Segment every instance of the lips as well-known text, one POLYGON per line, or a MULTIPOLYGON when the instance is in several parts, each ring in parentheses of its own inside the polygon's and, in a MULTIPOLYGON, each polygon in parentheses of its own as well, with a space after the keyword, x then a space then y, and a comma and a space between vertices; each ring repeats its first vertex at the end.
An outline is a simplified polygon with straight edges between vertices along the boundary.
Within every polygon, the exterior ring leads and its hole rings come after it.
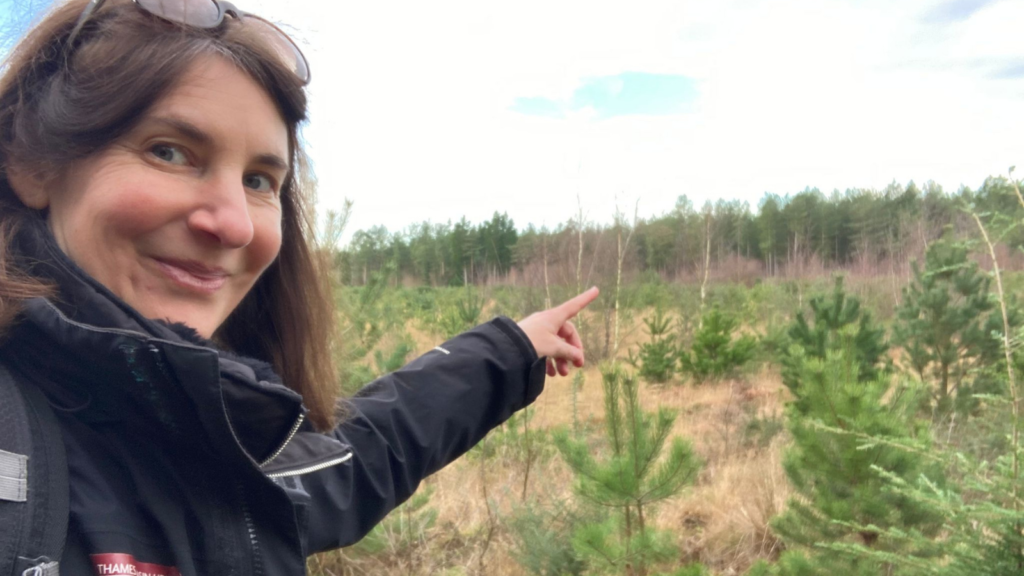
POLYGON ((217 267, 211 267, 196 261, 158 258, 153 258, 159 268, 172 282, 181 287, 189 290, 205 294, 209 294, 215 292, 225 284, 230 275, 224 269, 217 267))

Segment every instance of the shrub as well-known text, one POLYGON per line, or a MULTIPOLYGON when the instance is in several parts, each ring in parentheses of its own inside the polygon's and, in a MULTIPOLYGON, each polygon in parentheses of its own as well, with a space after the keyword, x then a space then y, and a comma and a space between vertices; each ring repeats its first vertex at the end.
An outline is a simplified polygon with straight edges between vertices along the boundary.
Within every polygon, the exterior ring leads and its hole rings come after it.
MULTIPOLYGON (((339 325, 341 345, 336 351, 341 369, 340 386, 343 393, 350 395, 382 373, 373 367, 364 364, 367 355, 379 345, 386 334, 395 332, 405 320, 405 313, 395 291, 386 290, 392 268, 386 268, 369 276, 367 284, 361 287, 340 287, 334 291, 339 310, 339 325)), ((382 357, 381 361, 388 361, 387 357, 382 357)))
POLYGON ((770 414, 761 416, 754 414, 748 417, 743 429, 743 445, 749 448, 765 449, 769 446, 775 437, 785 429, 785 425, 783 419, 777 414, 770 414))
POLYGON ((409 341, 402 339, 389 350, 378 349, 374 351, 374 359, 376 370, 373 378, 378 378, 383 375, 393 372, 405 366, 408 357, 412 350, 412 346, 409 341))
POLYGON ((670 330, 671 320, 665 316, 661 309, 656 309, 655 314, 643 320, 647 333, 650 337, 650 341, 639 346, 639 354, 635 356, 630 352, 629 362, 638 370, 640 377, 651 383, 663 383, 672 378, 676 371, 676 361, 677 349, 675 340, 670 330))
POLYGON ((454 301, 445 303, 438 306, 434 328, 447 340, 477 325, 480 321, 485 299, 469 286, 460 290, 461 294, 454 301))
POLYGON ((506 522, 513 540, 512 556, 520 566, 530 574, 538 576, 575 576, 585 574, 587 564, 573 548, 571 536, 580 524, 593 521, 593 513, 588 514, 576 508, 570 503, 555 501, 551 507, 541 507, 533 502, 514 507, 506 522))
MULTIPOLYGON (((433 560, 427 552, 438 513, 429 504, 432 489, 428 488, 419 491, 393 511, 361 540, 352 546, 332 552, 312 564, 309 568, 314 568, 324 560, 334 564, 340 563, 344 573, 358 573, 375 574, 400 572, 406 574, 433 573, 433 560)), ((321 566, 319 570, 309 570, 314 574, 336 574, 335 570, 321 566)))
POLYGON ((788 327, 780 324, 769 324, 765 329, 764 333, 758 338, 758 349, 757 358, 762 361, 767 362, 775 362, 784 356, 791 343, 788 334, 788 327))
POLYGON ((488 459, 497 457, 518 462, 525 462, 539 459, 544 460, 554 454, 554 447, 551 441, 550 431, 529 426, 535 411, 534 407, 529 407, 512 415, 504 424, 489 433, 484 441, 476 445, 467 453, 467 457, 488 459))
MULTIPOLYGON (((820 567, 813 563, 803 554, 797 551, 786 551, 780 557, 776 564, 771 564, 763 560, 756 562, 748 571, 745 576, 818 576, 822 574, 820 567)), ((875 576, 880 573, 876 572, 872 574, 867 574, 864 576, 875 576)))
POLYGON ((734 340, 733 334, 738 326, 738 322, 720 312, 719 308, 714 308, 704 317, 702 326, 697 332, 689 352, 683 350, 680 354, 680 363, 683 372, 691 375, 695 382, 700 383, 710 380, 717 380, 732 374, 753 358, 756 347, 756 340, 750 336, 742 336, 734 340))

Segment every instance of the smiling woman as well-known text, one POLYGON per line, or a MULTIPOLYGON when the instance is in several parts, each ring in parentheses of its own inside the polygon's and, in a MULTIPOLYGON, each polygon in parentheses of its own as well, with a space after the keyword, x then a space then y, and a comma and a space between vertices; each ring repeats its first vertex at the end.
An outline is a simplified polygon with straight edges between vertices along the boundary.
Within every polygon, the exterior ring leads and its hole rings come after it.
POLYGON ((16 428, 6 403, 0 411, 0 574, 20 573, 103 574, 303 574, 305 555, 353 542, 414 491, 421 480, 453 460, 541 392, 545 378, 584 364, 582 346, 570 319, 598 295, 595 289, 520 322, 497 318, 462 335, 337 405, 330 288, 314 247, 304 157, 295 134, 305 115, 308 66, 296 46, 273 25, 217 0, 71 0, 45 17, 11 54, 0 82, 0 336, 0 398, 44 398, 28 412, 52 421, 50 438, 16 428), (62 529, 63 551, 39 550, 40 531, 62 529), (67 512, 40 528, 31 504, 67 512), (27 445, 47 458, 18 456, 27 445))
MULTIPOLYGON (((333 423, 334 395, 327 385, 334 373, 330 352, 331 300, 310 245, 313 235, 310 191, 304 184, 304 156, 294 133, 307 112, 303 81, 277 59, 274 45, 266 46, 264 28, 248 26, 224 26, 215 38, 201 29, 177 26, 155 17, 130 2, 114 2, 88 20, 75 37, 76 49, 71 52, 67 37, 90 2, 73 2, 58 6, 12 52, 0 95, 0 143, 7 179, 36 189, 35 198, 24 204, 8 190, 0 189, 0 228, 9 236, 25 220, 22 205, 38 209, 73 177, 82 178, 82 166, 112 155, 96 153, 109 147, 124 148, 124 138, 157 101, 165 100, 172 85, 201 59, 219 56, 261 88, 262 97, 272 106, 287 135, 284 159, 298 168, 281 181, 281 216, 284 230, 280 257, 224 323, 215 325, 217 340, 241 353, 270 360, 292 388, 303 394, 312 421, 322 430, 333 423), (68 69, 56 74, 67 61, 68 69)), ((19 295, 36 294, 47 283, 20 276, 17 266, 5 266, 13 274, 11 288, 14 292, 0 304, 0 324, 18 310, 19 295)), ((119 207, 124 211, 139 211, 143 205, 129 203, 119 207)), ((84 194, 79 190, 63 194, 71 198, 84 194)), ((194 97, 213 96, 196 89, 194 97)))
POLYGON ((205 338, 210 338, 275 259, 281 247, 281 186, 288 173, 288 130, 270 97, 248 76, 220 57, 210 57, 196 61, 167 95, 157 101, 130 132, 105 150, 71 164, 57 179, 25 178, 18 170, 10 171, 13 190, 27 207, 48 211, 48 222, 59 247, 87 273, 148 318, 169 318, 193 327, 205 338))

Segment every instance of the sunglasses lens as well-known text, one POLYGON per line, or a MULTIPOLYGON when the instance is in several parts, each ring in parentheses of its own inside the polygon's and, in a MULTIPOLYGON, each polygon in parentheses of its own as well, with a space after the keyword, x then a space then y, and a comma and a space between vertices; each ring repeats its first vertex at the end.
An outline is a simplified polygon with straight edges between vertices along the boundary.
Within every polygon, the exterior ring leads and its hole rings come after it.
POLYGON ((283 32, 275 26, 257 16, 248 16, 245 24, 255 26, 282 63, 286 66, 304 83, 308 83, 310 78, 307 61, 298 46, 283 32))
MULTIPOLYGON (((214 28, 222 22, 223 16, 216 0, 134 0, 140 7, 154 15, 167 20, 199 28, 214 28)), ((299 48, 287 35, 274 25, 258 16, 248 15, 232 7, 229 12, 236 17, 238 12, 245 15, 246 24, 253 27, 261 35, 283 64, 289 68, 304 84, 309 82, 310 75, 307 61, 299 48)))
POLYGON ((176 22, 200 28, 211 28, 216 26, 221 22, 220 12, 216 3, 212 0, 136 0, 137 4, 147 11, 162 18, 176 22))

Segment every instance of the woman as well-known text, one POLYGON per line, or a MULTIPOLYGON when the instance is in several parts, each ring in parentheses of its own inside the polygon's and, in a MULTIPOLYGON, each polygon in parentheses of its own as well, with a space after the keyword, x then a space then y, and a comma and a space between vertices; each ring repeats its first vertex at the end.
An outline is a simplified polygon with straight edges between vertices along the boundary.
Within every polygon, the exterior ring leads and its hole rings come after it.
POLYGON ((583 365, 582 345, 569 319, 596 297, 596 289, 518 323, 500 317, 451 340, 343 403, 344 416, 336 421, 334 368, 330 363, 331 301, 311 240, 310 202, 296 130, 305 117, 308 65, 290 39, 270 24, 214 0, 73 0, 55 9, 14 49, 0 85, 0 328, 4 336, 0 359, 17 380, 44 391, 57 416, 67 457, 70 515, 60 574, 301 574, 310 553, 354 542, 415 490, 421 479, 453 460, 541 392, 544 377, 583 365))

